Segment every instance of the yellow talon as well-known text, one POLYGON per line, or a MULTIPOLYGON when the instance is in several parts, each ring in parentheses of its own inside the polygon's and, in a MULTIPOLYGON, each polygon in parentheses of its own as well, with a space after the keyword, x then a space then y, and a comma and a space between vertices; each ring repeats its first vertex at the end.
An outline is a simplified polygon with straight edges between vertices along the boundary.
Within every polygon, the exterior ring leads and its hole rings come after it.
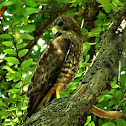
POLYGON ((59 88, 57 88, 56 91, 56 97, 57 99, 60 98, 59 88))
POLYGON ((57 89, 56 92, 56 97, 57 99, 61 97, 60 96, 59 89, 57 89))

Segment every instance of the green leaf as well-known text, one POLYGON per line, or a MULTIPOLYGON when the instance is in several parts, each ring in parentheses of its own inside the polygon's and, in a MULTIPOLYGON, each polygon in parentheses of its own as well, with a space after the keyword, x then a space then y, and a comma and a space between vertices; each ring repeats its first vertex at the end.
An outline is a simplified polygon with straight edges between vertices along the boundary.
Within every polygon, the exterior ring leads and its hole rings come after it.
POLYGON ((89 60, 90 58, 90 55, 87 55, 85 59, 86 64, 89 60))
POLYGON ((111 2, 110 4, 109 2, 105 4, 103 8, 104 8, 105 12, 108 13, 110 12, 112 7, 111 6, 111 2))
POLYGON ((98 15, 98 18, 101 19, 106 19, 106 15, 102 12, 100 11, 98 15))
POLYGON ((115 99, 111 99, 108 104, 109 107, 110 105, 110 107, 115 104, 116 104, 116 100, 115 99))
POLYGON ((19 28, 20 30, 24 30, 26 32, 30 32, 30 33, 35 30, 35 25, 29 24, 28 25, 24 25, 19 28))
POLYGON ((93 120, 88 126, 95 126, 95 124, 93 120))
POLYGON ((29 75, 24 78, 23 79, 24 84, 25 83, 29 83, 31 79, 32 75, 31 73, 30 75, 29 75))
POLYGON ((34 37, 27 33, 23 33, 21 34, 20 34, 23 39, 33 40, 34 38, 34 37))
POLYGON ((30 66, 33 60, 34 59, 27 59, 29 60, 25 60, 22 64, 21 67, 24 68, 26 68, 30 66))
POLYGON ((32 7, 36 7, 37 6, 36 2, 35 2, 32 0, 23 0, 24 3, 26 3, 24 4, 32 7))
POLYGON ((16 46, 17 50, 24 48, 27 44, 25 43, 20 43, 19 45, 19 42, 16 46))
POLYGON ((1 33, 0 38, 11 39, 12 38, 10 34, 2 34, 1 33))
POLYGON ((5 57, 5 61, 6 60, 11 63, 14 64, 19 64, 19 60, 15 57, 5 57))
POLYGON ((108 123, 105 123, 101 126, 117 126, 115 124, 111 122, 106 122, 108 123))
POLYGON ((85 55, 89 50, 91 47, 91 45, 87 43, 83 43, 83 51, 85 55))
POLYGON ((15 82, 21 79, 21 74, 19 72, 15 71, 14 78, 13 82, 14 81, 15 82))
POLYGON ((28 7, 24 8, 24 10, 22 12, 23 15, 28 15, 34 13, 35 13, 40 9, 37 8, 28 7))
POLYGON ((15 82, 21 79, 21 74, 19 72, 15 71, 12 73, 13 72, 8 72, 6 75, 7 80, 9 81, 13 79, 14 83, 15 82))
POLYGON ((3 69, 7 69, 9 72, 14 73, 16 72, 11 68, 8 66, 3 66, 2 70, 3 69))
POLYGON ((111 87, 114 88, 118 88, 119 86, 120 85, 113 83, 115 84, 111 84, 111 87))
MULTIPOLYGON (((15 118, 11 121, 19 123, 19 121, 18 117, 15 118)), ((14 124, 14 123, 13 122, 13 124, 14 124)))
POLYGON ((118 0, 112 0, 112 3, 116 6, 122 6, 123 8, 124 4, 118 0))
POLYGON ((116 97, 121 99, 122 97, 122 91, 120 90, 118 91, 116 91, 115 96, 116 97))
POLYGON ((10 89, 6 92, 13 93, 19 93, 21 91, 18 89, 10 89))
POLYGON ((12 122, 10 121, 6 121, 2 124, 6 126, 8 125, 11 126, 12 124, 12 122))
POLYGON ((90 65, 90 63, 82 62, 80 65, 80 69, 82 66, 82 68, 86 67, 90 65))
POLYGON ((113 4, 112 5, 112 9, 116 12, 120 11, 119 10, 118 7, 113 4))
POLYGON ((5 46, 12 47, 13 45, 12 41, 6 41, 2 42, 5 46))
POLYGON ((23 107, 22 106, 21 110, 26 110, 27 108, 27 106, 23 107))
POLYGON ((22 115, 22 111, 18 111, 17 114, 17 116, 21 116, 22 115))
POLYGON ((85 36, 88 32, 89 31, 85 28, 81 28, 81 31, 85 36))
POLYGON ((15 4, 15 1, 5 1, 0 4, 0 8, 3 6, 7 6, 15 4))
POLYGON ((125 126, 126 122, 126 121, 118 118, 117 117, 115 121, 117 126, 120 126, 121 123, 121 126, 125 126))
MULTIPOLYGON (((9 111, 17 110, 17 107, 10 107, 10 108, 6 110, 9 111)), ((12 93, 11 91, 10 93, 12 93)))
POLYGON ((100 95, 102 96, 97 97, 98 102, 100 102, 104 100, 104 95, 100 95))
POLYGON ((28 51, 28 49, 24 49, 20 51, 19 51, 18 55, 20 58, 24 56, 28 51))
POLYGON ((103 4, 104 2, 104 0, 96 0, 97 2, 103 4))
POLYGON ((100 32, 102 31, 101 27, 96 27, 92 29, 91 32, 88 32, 88 36, 90 37, 99 36, 100 32))
POLYGON ((91 120, 91 116, 88 116, 87 119, 86 124, 85 122, 84 126, 88 125, 91 120))
POLYGON ((14 73, 8 72, 6 75, 7 81, 10 81, 14 79, 14 73))
POLYGON ((104 100, 108 100, 113 98, 113 96, 109 95, 104 95, 104 100))
POLYGON ((16 51, 13 49, 7 49, 2 52, 4 52, 8 54, 16 56, 14 55, 16 55, 16 51))

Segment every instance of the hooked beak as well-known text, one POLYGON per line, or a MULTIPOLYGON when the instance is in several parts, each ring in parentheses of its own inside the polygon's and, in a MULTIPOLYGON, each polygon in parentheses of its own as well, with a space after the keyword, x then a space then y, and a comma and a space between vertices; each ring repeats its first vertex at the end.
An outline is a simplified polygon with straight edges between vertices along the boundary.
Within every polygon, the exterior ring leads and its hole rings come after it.
POLYGON ((52 29, 53 35, 56 35, 59 31, 59 29, 58 28, 54 26, 52 29))

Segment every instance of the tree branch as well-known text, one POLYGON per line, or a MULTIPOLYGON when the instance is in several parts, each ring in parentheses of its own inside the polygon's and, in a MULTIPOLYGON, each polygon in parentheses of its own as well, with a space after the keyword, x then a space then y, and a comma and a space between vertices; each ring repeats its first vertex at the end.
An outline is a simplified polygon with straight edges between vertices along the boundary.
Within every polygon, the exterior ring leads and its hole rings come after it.
POLYGON ((102 118, 120 118, 126 120, 126 113, 124 113, 117 111, 106 111, 96 107, 96 106, 93 105, 90 110, 90 112, 102 118))

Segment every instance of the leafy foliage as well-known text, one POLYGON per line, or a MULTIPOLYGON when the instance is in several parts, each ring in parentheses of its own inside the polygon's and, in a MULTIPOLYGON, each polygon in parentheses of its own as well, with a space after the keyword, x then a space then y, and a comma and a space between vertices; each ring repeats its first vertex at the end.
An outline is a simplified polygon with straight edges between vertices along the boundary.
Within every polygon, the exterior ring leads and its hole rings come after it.
MULTIPOLYGON (((26 96, 26 91, 36 65, 41 54, 44 49, 50 42, 53 37, 51 31, 50 22, 48 21, 53 13, 53 11, 56 7, 60 7, 66 4, 71 4, 72 10, 69 8, 67 12, 64 11, 64 14, 72 15, 76 15, 78 11, 86 11, 81 8, 91 3, 84 0, 65 0, 61 1, 57 0, 10 0, 1 0, 0 5, 0 10, 3 6, 7 6, 7 10, 5 12, 3 16, 0 20, 0 55, 0 108, 0 125, 14 125, 18 126, 24 121, 27 115, 27 108, 28 100, 26 96), (37 30, 41 28, 45 30, 42 34, 37 30), (47 22, 49 22, 47 26, 44 27, 47 22)), ((84 36, 90 38, 94 38, 94 42, 87 41, 83 44, 84 56, 77 75, 75 80, 71 84, 68 88, 61 93, 61 97, 65 97, 71 94, 76 88, 81 79, 82 75, 85 71, 86 67, 90 65, 91 56, 88 53, 92 46, 95 46, 95 53, 97 52, 99 44, 99 39, 104 32, 109 26, 112 20, 113 14, 119 10, 119 7, 123 7, 124 5, 122 1, 116 0, 96 0, 99 4, 99 11, 94 22, 94 27, 90 30, 87 28, 82 27, 81 30, 84 36)), ((98 102, 97 106, 104 109, 106 106, 107 110, 118 110, 126 112, 126 102, 125 98, 126 82, 126 65, 122 71, 124 72, 120 74, 120 82, 117 83, 117 77, 115 77, 111 83, 111 91, 105 90, 98 98, 98 102), (105 103, 108 102, 108 104, 105 103)), ((100 125, 106 126, 111 125, 120 124, 120 122, 124 125, 124 121, 117 119, 113 119, 111 123, 109 119, 98 119, 99 126, 100 125)), ((94 116, 92 121, 91 115, 89 116, 85 125, 91 126, 95 126, 96 120, 96 116, 94 116)), ((77 18, 78 23, 82 25, 83 16, 77 18)))

